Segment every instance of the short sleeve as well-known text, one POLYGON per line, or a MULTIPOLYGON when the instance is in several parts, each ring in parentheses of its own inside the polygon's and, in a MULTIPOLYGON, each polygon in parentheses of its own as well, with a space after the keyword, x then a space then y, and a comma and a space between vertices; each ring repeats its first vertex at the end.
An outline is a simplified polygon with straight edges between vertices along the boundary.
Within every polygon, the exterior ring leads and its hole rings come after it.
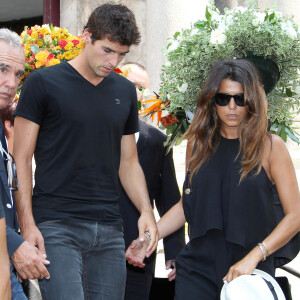
POLYGON ((3 207, 2 201, 0 201, 0 219, 5 217, 5 215, 3 207))
POLYGON ((123 132, 123 135, 126 135, 133 134, 139 131, 138 123, 138 119, 137 96, 135 87, 133 84, 133 93, 132 91, 130 95, 131 97, 131 107, 129 115, 123 132))
POLYGON ((14 111, 14 116, 19 116, 29 120, 40 125, 42 121, 43 112, 45 108, 45 98, 46 92, 41 74, 37 71, 33 71, 26 80, 22 88, 20 97, 15 113, 14 111))

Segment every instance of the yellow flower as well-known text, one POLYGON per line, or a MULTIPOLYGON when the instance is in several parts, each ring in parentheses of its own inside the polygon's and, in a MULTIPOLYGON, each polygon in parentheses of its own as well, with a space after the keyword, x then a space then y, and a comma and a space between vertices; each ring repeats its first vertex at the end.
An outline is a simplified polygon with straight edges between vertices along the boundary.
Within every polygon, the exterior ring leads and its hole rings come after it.
POLYGON ((81 49, 84 48, 85 44, 83 40, 84 39, 80 39, 80 42, 77 46, 77 48, 81 49))
POLYGON ((35 58, 38 62, 45 63, 47 60, 49 53, 48 51, 44 50, 45 51, 40 51, 36 54, 35 58))
POLYGON ((72 53, 69 51, 68 51, 64 53, 64 56, 66 60, 68 60, 72 59, 72 53))
POLYGON ((50 66, 55 65, 60 63, 60 60, 55 58, 54 58, 50 60, 48 65, 50 66))
POLYGON ((68 42, 68 43, 64 48, 64 50, 71 50, 74 46, 72 42, 68 42))
POLYGON ((56 58, 60 60, 64 59, 64 55, 60 54, 59 54, 55 57, 58 57, 56 58))
POLYGON ((37 31, 33 31, 31 35, 32 40, 33 39, 37 39, 38 37, 38 32, 37 31))
POLYGON ((43 46, 43 42, 40 40, 39 40, 36 42, 39 47, 42 47, 43 46))
POLYGON ((45 65, 45 63, 39 61, 35 63, 35 67, 37 68, 41 68, 40 67, 45 65))

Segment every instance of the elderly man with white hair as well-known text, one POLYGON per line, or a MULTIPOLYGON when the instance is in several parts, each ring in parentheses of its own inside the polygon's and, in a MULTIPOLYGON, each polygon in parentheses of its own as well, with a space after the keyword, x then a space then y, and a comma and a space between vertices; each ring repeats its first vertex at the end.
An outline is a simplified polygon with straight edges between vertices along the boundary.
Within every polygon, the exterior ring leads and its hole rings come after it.
MULTIPOLYGON (((21 237, 18 232, 17 218, 16 213, 13 191, 17 191, 18 187, 17 182, 15 166, 13 156, 8 152, 6 139, 4 135, 3 125, 0 121, 0 141, 1 145, 0 174, 0 195, 5 213, 6 225, 6 235, 8 254, 10 259, 11 269, 11 294, 13 300, 20 300, 27 299, 20 283, 24 279, 32 279, 36 278, 49 277, 49 273, 45 267, 49 263, 39 250, 34 245, 30 244, 21 237), (18 273, 19 282, 17 278, 18 273)), ((21 79, 24 73, 25 57, 20 38, 16 33, 8 29, 2 28, 0 31, 0 109, 6 107, 14 98, 21 79)))

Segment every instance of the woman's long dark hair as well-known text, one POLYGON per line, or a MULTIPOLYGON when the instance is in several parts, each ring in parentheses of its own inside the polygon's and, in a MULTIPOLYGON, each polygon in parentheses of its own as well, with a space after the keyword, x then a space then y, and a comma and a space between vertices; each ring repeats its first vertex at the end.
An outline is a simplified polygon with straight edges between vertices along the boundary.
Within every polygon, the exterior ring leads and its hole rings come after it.
POLYGON ((240 124, 238 128, 238 136, 240 143, 240 147, 238 156, 241 156, 241 182, 251 171, 256 170, 256 174, 260 172, 261 168, 261 158, 265 139, 268 134, 267 131, 268 124, 267 117, 267 105, 264 93, 257 70, 249 61, 242 59, 230 59, 217 62, 212 68, 198 98, 194 118, 189 128, 183 138, 194 139, 197 146, 189 162, 190 176, 190 180, 197 171, 215 152, 219 144, 221 135, 220 131, 221 127, 221 123, 216 112, 216 105, 214 99, 220 88, 221 82, 225 79, 229 79, 240 83, 243 88, 247 113, 244 119, 240 124))

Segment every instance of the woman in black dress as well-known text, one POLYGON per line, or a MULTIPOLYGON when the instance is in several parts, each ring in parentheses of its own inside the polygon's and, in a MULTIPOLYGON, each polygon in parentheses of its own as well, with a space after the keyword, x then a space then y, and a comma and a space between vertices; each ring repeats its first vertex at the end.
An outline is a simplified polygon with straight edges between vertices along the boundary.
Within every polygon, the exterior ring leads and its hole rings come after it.
MULTIPOLYGON (((224 280, 230 281, 243 274, 251 274, 256 267, 274 276, 274 252, 288 242, 300 229, 300 199, 296 176, 291 159, 283 141, 278 137, 268 133, 267 104, 257 71, 253 65, 246 60, 232 60, 218 61, 212 69, 198 99, 194 118, 185 136, 188 140, 187 157, 188 170, 183 190, 183 200, 173 207, 158 223, 159 237, 163 238, 178 229, 187 221, 189 225, 190 241, 176 259, 176 299, 191 299, 218 300, 224 280), (285 214, 284 218, 277 226, 273 206, 272 185, 276 185, 285 214)), ((130 263, 139 262, 143 257, 143 248, 136 242, 126 253, 130 263)))

